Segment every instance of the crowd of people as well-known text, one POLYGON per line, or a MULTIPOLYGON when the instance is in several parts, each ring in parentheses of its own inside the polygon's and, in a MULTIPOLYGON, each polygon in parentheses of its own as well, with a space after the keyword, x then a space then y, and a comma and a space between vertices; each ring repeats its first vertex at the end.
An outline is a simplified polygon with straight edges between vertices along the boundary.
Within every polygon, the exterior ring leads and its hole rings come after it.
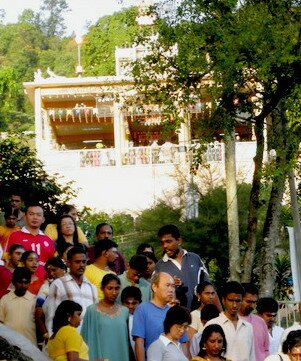
POLYGON ((48 224, 43 233, 40 228, 45 222, 43 208, 38 204, 28 204, 23 212, 21 194, 12 194, 8 205, 4 210, 2 224, 0 228, 0 240, 2 264, 0 268, 0 321, 20 333, 55 361, 205 361, 246 361, 301 360, 301 324, 297 323, 285 330, 275 324, 279 304, 275 299, 268 297, 258 299, 258 290, 253 284, 241 284, 235 281, 225 282, 218 296, 204 263, 198 255, 183 248, 179 229, 173 225, 163 225, 157 233, 163 253, 161 260, 156 258, 153 247, 144 243, 140 244, 134 256, 127 263, 113 238, 113 227, 106 223, 99 223, 96 228, 94 244, 90 245, 83 231, 77 225, 77 212, 74 206, 66 205, 62 207, 56 223, 48 224))

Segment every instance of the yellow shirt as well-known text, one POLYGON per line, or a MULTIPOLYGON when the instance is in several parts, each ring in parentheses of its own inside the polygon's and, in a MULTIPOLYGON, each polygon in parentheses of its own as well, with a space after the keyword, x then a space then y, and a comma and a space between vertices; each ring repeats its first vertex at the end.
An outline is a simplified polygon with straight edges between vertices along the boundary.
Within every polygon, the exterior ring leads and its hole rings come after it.
POLYGON ((98 293, 99 300, 102 300, 104 297, 103 293, 101 289, 101 284, 102 280, 105 275, 110 273, 115 274, 113 271, 107 270, 102 270, 97 267, 93 264, 87 266, 85 271, 84 275, 90 282, 96 286, 98 293))
POLYGON ((16 226, 12 228, 10 228, 6 226, 0 226, 0 244, 2 247, 3 251, 7 251, 8 252, 6 249, 7 242, 10 235, 12 233, 20 229, 20 227, 16 226))
POLYGON ((67 361, 67 352, 78 352, 80 359, 89 360, 88 347, 84 341, 82 337, 78 332, 77 329, 71 326, 67 325, 59 329, 54 338, 49 339, 48 344, 48 352, 51 359, 57 361, 67 361))
MULTIPOLYGON (((56 241, 58 237, 57 226, 56 224, 48 224, 45 229, 44 232, 45 236, 46 235, 54 241, 56 241)), ((88 241, 85 235, 81 229, 81 228, 77 226, 78 237, 78 241, 81 243, 87 243, 88 245, 88 241)))

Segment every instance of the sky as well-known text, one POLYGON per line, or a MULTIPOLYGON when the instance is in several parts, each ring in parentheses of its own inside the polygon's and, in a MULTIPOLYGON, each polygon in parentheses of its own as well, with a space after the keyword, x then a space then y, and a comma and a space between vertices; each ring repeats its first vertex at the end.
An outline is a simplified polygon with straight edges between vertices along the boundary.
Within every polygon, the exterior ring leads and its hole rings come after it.
MULTIPOLYGON (((71 10, 71 11, 65 14, 65 23, 67 27, 66 35, 71 35, 73 31, 77 34, 82 35, 87 32, 87 23, 90 22, 93 24, 101 17, 105 15, 110 15, 117 11, 121 10, 124 7, 135 4, 138 0, 123 0, 121 4, 121 0, 66 0, 71 10)), ((37 12, 43 0, 0 0, 0 9, 5 9, 5 15, 4 24, 17 22, 19 16, 25 8, 29 8, 37 12)))

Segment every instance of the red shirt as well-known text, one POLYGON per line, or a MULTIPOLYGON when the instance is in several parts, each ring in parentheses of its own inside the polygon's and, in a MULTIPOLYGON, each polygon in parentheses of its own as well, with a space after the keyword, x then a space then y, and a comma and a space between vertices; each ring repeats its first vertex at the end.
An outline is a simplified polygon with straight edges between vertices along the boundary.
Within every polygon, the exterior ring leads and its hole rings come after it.
POLYGON ((37 253, 39 257, 39 267, 35 275, 41 279, 44 279, 46 273, 44 269, 44 265, 48 259, 54 256, 55 252, 55 246, 53 241, 49 237, 45 235, 40 231, 38 235, 33 235, 28 231, 26 227, 24 227, 20 230, 12 233, 9 237, 6 250, 7 253, 11 245, 15 244, 19 244, 23 246, 25 250, 31 250, 37 253))
POLYGON ((12 277, 12 273, 9 269, 4 266, 0 265, 0 281, 1 279, 0 286, 0 298, 4 295, 9 292, 7 289, 11 283, 12 277))

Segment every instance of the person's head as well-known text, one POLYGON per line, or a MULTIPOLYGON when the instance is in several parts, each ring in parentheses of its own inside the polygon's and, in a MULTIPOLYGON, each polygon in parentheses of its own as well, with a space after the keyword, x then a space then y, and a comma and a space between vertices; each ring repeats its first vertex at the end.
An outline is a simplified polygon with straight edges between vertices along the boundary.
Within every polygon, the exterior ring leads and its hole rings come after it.
POLYGON ((120 291, 121 283, 119 277, 114 274, 106 274, 103 278, 101 284, 101 290, 103 291, 104 297, 105 300, 111 303, 115 303, 120 291))
POLYGON ((96 226, 96 233, 95 231, 96 238, 98 241, 107 238, 112 239, 113 237, 113 228, 110 224, 103 222, 105 223, 101 223, 96 226))
POLYGON ((36 252, 32 251, 24 251, 21 257, 21 261, 23 264, 25 268, 26 268, 33 274, 37 271, 39 263, 39 258, 36 252))
POLYGON ((76 225, 74 220, 72 216, 65 214, 67 215, 62 215, 59 219, 57 225, 58 234, 60 234, 60 233, 65 236, 75 235, 73 234, 77 233, 77 230, 76 225))
POLYGON ((69 243, 65 242, 62 242, 59 247, 56 247, 56 250, 60 258, 66 263, 67 263, 67 254, 69 250, 74 246, 69 243))
POLYGON ((15 288, 15 294, 19 297, 23 297, 28 289, 28 288, 31 281, 31 274, 30 270, 24 267, 17 267, 13 272, 12 278, 12 282, 15 288))
POLYGON ((108 263, 111 263, 115 261, 118 256, 117 251, 118 244, 113 241, 113 240, 106 238, 105 240, 99 241, 96 242, 94 248, 94 256, 96 260, 100 257, 104 257, 106 258, 108 263))
POLYGON ((59 257, 53 257, 49 259, 46 262, 44 267, 48 277, 48 279, 53 280, 62 277, 66 272, 67 268, 65 264, 61 258, 59 257))
POLYGON ((288 355, 291 361, 301 361, 301 330, 295 330, 297 331, 292 331, 288 334, 286 339, 283 343, 282 348, 283 353, 288 355))
POLYGON ((219 316, 219 311, 216 305, 212 304, 207 304, 202 308, 201 315, 201 321, 204 326, 209 320, 210 320, 219 316))
POLYGON ((240 312, 243 316, 247 316, 248 315, 253 311, 256 306, 256 305, 258 298, 258 290, 256 286, 250 283, 244 283, 242 285, 245 291, 243 295, 242 300, 240 311, 240 312))
POLYGON ((146 270, 147 268, 147 257, 143 255, 137 254, 139 255, 134 255, 130 260, 128 265, 127 274, 127 278, 134 284, 138 284, 140 279, 146 270))
POLYGON ((239 282, 234 281, 230 281, 225 284, 225 285, 223 289, 222 296, 222 301, 225 311, 226 316, 230 318, 236 318, 241 306, 242 301, 242 297, 244 293, 244 290, 242 286, 239 282))
POLYGON ((224 332, 221 326, 217 324, 211 324, 204 328, 200 342, 200 350, 198 355, 201 357, 205 357, 207 356, 212 357, 216 357, 220 356, 225 353, 227 348, 227 344, 224 332))
POLYGON ((68 252, 67 253, 67 266, 71 275, 76 278, 81 278, 83 275, 86 268, 87 260, 87 256, 85 251, 83 247, 79 247, 75 246, 75 247, 70 248, 68 252))
POLYGON ((33 204, 35 205, 29 205, 26 209, 25 213, 26 223, 29 228, 35 229, 39 229, 43 222, 45 221, 44 216, 44 211, 41 205, 37 204, 33 204))
POLYGON ((16 222, 18 218, 18 210, 10 206, 11 207, 7 207, 5 210, 4 216, 5 222, 6 227, 10 228, 14 228, 16 226, 16 222))
POLYGON ((175 293, 175 283, 173 277, 167 273, 163 272, 159 272, 154 275, 151 280, 151 287, 153 294, 153 299, 164 305, 170 302, 174 299, 175 293))
POLYGON ((18 267, 20 260, 21 262, 21 257, 25 250, 23 246, 19 244, 14 244, 10 246, 8 253, 9 253, 8 258, 9 256, 9 262, 11 266, 15 268, 18 267))
POLYGON ((136 308, 142 301, 142 296, 141 291, 138 287, 132 286, 127 286, 122 290, 121 295, 121 301, 122 305, 128 308, 131 315, 132 314, 133 314, 136 308))
POLYGON ((201 302, 202 305, 212 304, 213 303, 215 298, 216 298, 216 293, 213 286, 210 282, 206 281, 203 281, 203 282, 197 285, 195 292, 198 298, 198 301, 201 302))
POLYGON ((257 313, 266 323, 269 329, 272 329, 273 326, 276 321, 277 314, 279 307, 278 302, 274 299, 271 297, 263 297, 258 300, 257 305, 257 313))
POLYGON ((59 213, 60 216, 65 215, 70 215, 76 222, 77 218, 78 215, 76 207, 73 205, 66 204, 61 206, 59 213))
POLYGON ((191 318, 190 314, 187 309, 181 306, 177 305, 175 305, 168 310, 163 324, 164 326, 164 330, 165 334, 170 336, 171 337, 173 341, 178 341, 184 334, 188 326, 191 322, 191 318))
POLYGON ((154 253, 154 249, 150 244, 146 243, 141 243, 137 248, 136 254, 143 254, 145 252, 149 252, 154 253))
POLYGON ((80 322, 80 318, 82 311, 82 306, 79 304, 71 300, 65 300, 60 303, 55 312, 55 314, 53 320, 53 326, 52 330, 55 335, 59 330, 61 327, 69 325, 76 328, 79 326, 80 322))
POLYGON ((158 260, 153 252, 142 252, 141 254, 145 256, 146 256, 147 260, 147 267, 143 275, 146 279, 150 278, 152 275, 155 269, 155 266, 158 260))
POLYGON ((12 207, 18 210, 22 207, 23 203, 22 195, 17 193, 12 193, 10 196, 10 203, 11 207, 12 207))
POLYGON ((180 234, 179 230, 176 226, 172 225, 166 225, 162 227, 161 227, 158 232, 158 238, 160 239, 161 245, 161 246, 168 257, 172 258, 176 258, 178 255, 181 249, 182 240, 180 234))

